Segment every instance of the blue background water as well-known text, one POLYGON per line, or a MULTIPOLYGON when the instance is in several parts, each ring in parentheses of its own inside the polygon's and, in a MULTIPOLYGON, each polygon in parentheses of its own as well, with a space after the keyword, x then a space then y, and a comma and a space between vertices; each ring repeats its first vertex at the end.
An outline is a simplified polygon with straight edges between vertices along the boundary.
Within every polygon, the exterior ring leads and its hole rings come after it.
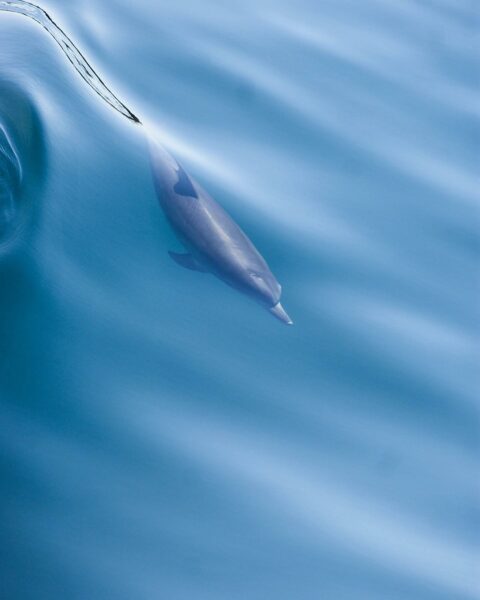
POLYGON ((283 285, 283 301, 296 326, 284 327, 259 307, 210 276, 181 269, 168 258, 167 250, 179 248, 155 199, 143 130, 116 114, 86 87, 45 31, 19 15, 0 14, 0 119, 16 143, 24 181, 16 222, 0 246, 0 439, 2 474, 1 599, 99 599, 250 600, 279 599, 458 600, 478 598, 479 497, 478 346, 479 341, 478 84, 478 6, 466 0, 340 0, 258 1, 50 0, 45 5, 117 94, 247 231, 283 285))

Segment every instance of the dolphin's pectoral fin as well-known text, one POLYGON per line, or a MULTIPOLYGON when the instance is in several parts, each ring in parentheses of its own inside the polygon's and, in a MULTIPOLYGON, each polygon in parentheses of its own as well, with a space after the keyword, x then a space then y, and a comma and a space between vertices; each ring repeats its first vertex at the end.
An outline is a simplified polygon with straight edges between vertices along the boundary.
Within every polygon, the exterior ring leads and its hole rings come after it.
POLYGON ((179 253, 168 251, 170 256, 176 263, 185 268, 191 270, 203 272, 207 271, 200 265, 198 263, 192 255, 187 253, 179 253))

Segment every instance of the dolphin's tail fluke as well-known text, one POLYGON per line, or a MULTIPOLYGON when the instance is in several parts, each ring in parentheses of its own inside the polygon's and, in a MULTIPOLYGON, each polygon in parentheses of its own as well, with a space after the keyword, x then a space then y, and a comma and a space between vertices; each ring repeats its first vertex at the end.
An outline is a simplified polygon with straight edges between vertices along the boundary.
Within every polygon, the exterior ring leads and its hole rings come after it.
POLYGON ((141 123, 139 119, 110 91, 94 70, 80 51, 44 10, 35 4, 21 0, 0 0, 0 11, 14 12, 31 18, 42 26, 53 37, 64 53, 80 75, 92 89, 112 107, 130 120, 136 123, 141 123))
POLYGON ((278 319, 282 322, 287 325, 293 325, 293 322, 283 308, 280 302, 279 302, 268 310, 278 319))

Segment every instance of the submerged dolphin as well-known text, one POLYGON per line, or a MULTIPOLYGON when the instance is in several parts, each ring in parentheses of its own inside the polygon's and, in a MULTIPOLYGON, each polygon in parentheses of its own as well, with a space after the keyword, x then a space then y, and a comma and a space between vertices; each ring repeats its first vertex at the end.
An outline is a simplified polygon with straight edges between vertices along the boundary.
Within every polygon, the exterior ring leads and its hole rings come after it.
MULTIPOLYGON (((174 230, 187 251, 186 254, 168 253, 179 264, 188 269, 211 272, 232 287, 250 296, 269 310, 277 319, 290 326, 292 322, 280 303, 281 288, 265 261, 245 234, 231 218, 181 167, 162 147, 149 140, 155 187, 161 205, 174 230)), ((103 82, 74 43, 41 7, 24 0, 0 0, 0 11, 14 12, 29 17, 41 25, 55 40, 80 75, 105 102, 134 123, 141 125, 140 119, 119 100, 103 82)))
POLYGON ((155 188, 162 208, 180 241, 187 251, 183 254, 169 252, 170 256, 181 266, 188 269, 211 273, 232 287, 251 297, 265 307, 278 319, 288 325, 294 324, 280 303, 281 287, 270 270, 266 262, 246 235, 221 206, 217 204, 201 186, 187 174, 176 160, 165 149, 150 140, 150 150, 155 188))

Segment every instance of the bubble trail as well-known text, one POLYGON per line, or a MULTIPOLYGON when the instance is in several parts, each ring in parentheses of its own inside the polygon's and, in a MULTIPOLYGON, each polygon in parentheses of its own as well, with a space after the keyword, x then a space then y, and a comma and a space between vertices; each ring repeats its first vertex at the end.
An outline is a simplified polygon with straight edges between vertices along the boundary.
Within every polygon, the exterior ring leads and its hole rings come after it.
POLYGON ((88 62, 80 51, 71 40, 51 18, 45 10, 32 3, 21 0, 10 1, 6 0, 0 0, 0 11, 4 11, 16 13, 23 15, 32 19, 41 25, 55 40, 76 70, 91 88, 113 108, 130 120, 136 123, 141 123, 140 119, 127 108, 109 89, 88 62))

